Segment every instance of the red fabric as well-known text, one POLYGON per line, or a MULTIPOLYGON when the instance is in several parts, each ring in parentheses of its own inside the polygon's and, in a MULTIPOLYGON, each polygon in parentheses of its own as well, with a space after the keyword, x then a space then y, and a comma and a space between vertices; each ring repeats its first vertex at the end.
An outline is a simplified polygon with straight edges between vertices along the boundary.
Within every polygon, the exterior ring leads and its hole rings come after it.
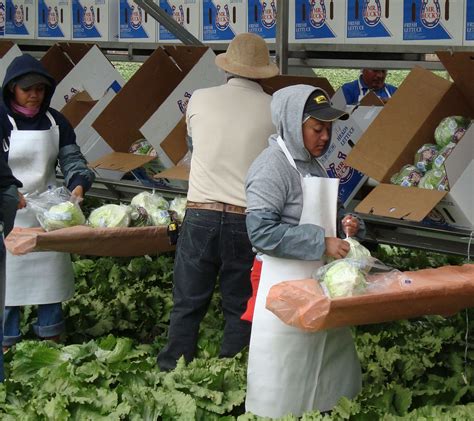
POLYGON ((256 258, 255 257, 251 273, 250 278, 252 289, 252 295, 249 299, 247 303, 247 309, 241 317, 241 319, 247 321, 252 322, 253 318, 254 311, 257 293, 261 275, 262 265, 262 261, 256 258))

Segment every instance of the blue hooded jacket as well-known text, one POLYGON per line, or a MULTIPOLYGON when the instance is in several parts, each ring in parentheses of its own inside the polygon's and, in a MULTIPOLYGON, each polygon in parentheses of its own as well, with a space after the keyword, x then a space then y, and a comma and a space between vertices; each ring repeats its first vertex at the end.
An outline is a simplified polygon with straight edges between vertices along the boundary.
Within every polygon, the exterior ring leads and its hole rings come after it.
POLYGON ((86 192, 90 187, 94 179, 94 174, 87 166, 87 162, 76 143, 76 138, 74 130, 69 122, 61 113, 50 107, 50 103, 56 87, 56 82, 40 62, 29 54, 23 54, 13 60, 7 69, 2 88, 0 111, 0 141, 2 145, 1 152, 3 160, 8 161, 8 150, 11 132, 13 128, 9 120, 8 115, 14 118, 19 130, 47 130, 51 128, 51 123, 46 114, 49 110, 59 128, 60 138, 58 159, 61 170, 65 178, 65 183, 71 191, 80 184, 86 192), (14 95, 11 88, 16 80, 29 73, 38 73, 50 80, 51 86, 46 86, 45 97, 38 114, 32 118, 14 112, 11 107, 11 102, 14 95))

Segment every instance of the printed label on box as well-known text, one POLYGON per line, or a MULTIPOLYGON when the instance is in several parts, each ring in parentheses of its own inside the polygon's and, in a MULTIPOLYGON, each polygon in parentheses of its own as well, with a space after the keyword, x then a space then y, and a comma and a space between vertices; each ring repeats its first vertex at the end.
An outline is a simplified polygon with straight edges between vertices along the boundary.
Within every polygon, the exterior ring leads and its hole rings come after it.
POLYGON ((465 40, 470 41, 474 41, 474 0, 466 0, 466 23, 465 40))
POLYGON ((34 16, 33 4, 33 0, 25 0, 21 2, 16 2, 11 0, 7 0, 6 4, 6 8, 7 18, 5 26, 5 33, 11 35, 20 35, 25 36, 30 35, 30 31, 28 27, 28 23, 32 17, 28 16, 30 12, 34 16), (7 19, 10 15, 11 19, 7 19))
POLYGON ((51 2, 52 1, 39 0, 38 5, 38 37, 47 37, 64 38, 65 35, 62 29, 62 26, 64 22, 64 8, 69 8, 69 1, 67 0, 51 2))
POLYGON ((5 9, 5 3, 2 1, 0 1, 0 37, 5 35, 5 20, 6 16, 5 9))
POLYGON ((146 14, 144 10, 133 1, 127 0, 120 0, 120 38, 150 38, 150 34, 148 34, 144 27, 146 14))
POLYGON ((331 142, 330 146, 326 152, 319 160, 325 168, 329 178, 340 178, 338 197, 342 203, 347 204, 352 198, 367 178, 364 174, 353 168, 346 165, 344 162, 354 145, 362 134, 360 129, 353 121, 349 120, 340 122, 338 121, 333 124, 331 142))
POLYGON ((337 37, 336 32, 329 22, 329 20, 334 18, 334 0, 329 1, 321 0, 295 0, 295 39, 333 38, 337 37))
POLYGON ((275 39, 276 35, 277 7, 276 0, 248 0, 248 32, 257 34, 265 39, 275 39))
POLYGON ((347 38, 361 38, 384 37, 392 37, 392 35, 384 23, 383 20, 381 0, 348 0, 347 7, 347 38))
POLYGON ((238 8, 242 9, 244 5, 242 0, 203 0, 203 13, 202 17, 203 23, 203 40, 205 41, 232 40, 238 32, 235 27, 237 20, 238 8))
MULTIPOLYGON (((440 0, 404 0, 403 35, 403 40, 441 40, 452 39, 452 36, 444 26, 442 22, 443 14, 448 14, 449 4, 450 3, 446 2, 442 12, 440 0)), ((443 19, 449 20, 449 15, 443 19)))
POLYGON ((105 0, 92 2, 93 4, 86 4, 86 2, 78 0, 73 0, 73 38, 98 38, 102 37, 96 25, 97 22, 96 9, 95 5, 102 4, 105 6, 105 0))
MULTIPOLYGON (((198 12, 196 9, 196 16, 191 16, 191 8, 196 7, 196 0, 183 0, 179 1, 173 0, 160 0, 160 7, 168 13, 178 23, 182 26, 187 27, 191 22, 192 18, 196 19, 198 12)), ((162 25, 160 25, 160 40, 177 40, 177 38, 172 34, 162 25)))

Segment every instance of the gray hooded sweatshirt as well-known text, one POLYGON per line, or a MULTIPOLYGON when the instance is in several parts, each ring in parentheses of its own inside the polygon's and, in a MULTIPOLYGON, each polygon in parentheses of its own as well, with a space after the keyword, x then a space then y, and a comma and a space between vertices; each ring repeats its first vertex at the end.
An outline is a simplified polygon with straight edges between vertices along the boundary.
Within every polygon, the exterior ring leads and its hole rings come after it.
MULTIPOLYGON (((316 158, 311 156, 304 146, 302 127, 304 105, 315 88, 307 85, 295 85, 277 91, 273 96, 271 107, 272 120, 277 129, 277 134, 272 135, 269 140, 269 145, 257 158, 250 167, 246 180, 247 216, 246 221, 248 234, 253 247, 259 252, 275 257, 305 260, 320 260, 325 251, 325 228, 312 224, 298 225, 303 207, 303 196, 300 175, 291 165, 276 141, 278 134, 282 137, 300 172, 303 176, 327 177, 326 171, 316 158)), ((338 231, 340 236, 344 237, 340 221, 345 215, 343 207, 339 204, 338 209, 338 231)), ((365 230, 363 221, 359 219, 360 229, 357 237, 362 238, 365 230)), ((325 198, 321 197, 321 204, 323 207, 325 198)), ((329 140, 325 149, 331 144, 329 140)))

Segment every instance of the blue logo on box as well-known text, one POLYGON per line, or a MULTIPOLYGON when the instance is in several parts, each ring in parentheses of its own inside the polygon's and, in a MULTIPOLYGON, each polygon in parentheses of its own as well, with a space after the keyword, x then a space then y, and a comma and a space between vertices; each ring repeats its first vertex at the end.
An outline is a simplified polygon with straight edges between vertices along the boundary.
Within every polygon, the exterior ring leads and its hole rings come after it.
POLYGON ((358 185, 364 177, 364 175, 355 169, 344 164, 344 160, 346 159, 347 155, 340 151, 339 151, 337 155, 337 159, 340 160, 337 166, 335 162, 330 163, 326 169, 327 174, 331 178, 338 178, 340 179, 338 195, 338 199, 344 204, 350 197, 358 185))
POLYGON ((120 38, 149 38, 149 36, 143 27, 143 15, 144 13, 141 7, 140 7, 132 1, 126 0, 120 0, 120 38))
POLYGON ((101 35, 96 26, 96 19, 94 6, 83 6, 79 0, 73 0, 73 38, 100 38, 101 35))
POLYGON ((365 38, 382 37, 386 38, 393 36, 386 27, 382 19, 382 8, 380 0, 348 0, 347 5, 347 38, 365 38))
MULTIPOLYGON (((178 6, 169 4, 169 1, 164 0, 160 0, 160 7, 164 10, 178 23, 184 27, 185 21, 185 11, 183 5, 179 4, 178 6)), ((177 38, 167 30, 164 26, 160 25, 160 40, 176 40, 177 38)))
POLYGON ((5 33, 11 35, 30 35, 25 25, 25 14, 23 5, 18 5, 14 4, 12 0, 7 0, 6 5, 6 15, 7 17, 5 27, 5 33))
POLYGON ((0 2, 0 36, 3 36, 5 33, 5 6, 3 2, 0 2))
POLYGON ((325 0, 296 0, 295 5, 295 39, 314 39, 335 38, 336 36, 334 32, 328 23, 329 22, 325 0))
POLYGON ((413 40, 442 40, 451 39, 452 37, 442 24, 442 17, 441 8, 439 0, 404 0, 403 33, 403 39, 408 41, 413 40))
POLYGON ((47 38, 48 37, 62 38, 64 35, 60 25, 60 13, 57 6, 52 7, 47 4, 44 0, 39 0, 38 5, 38 36, 47 38))
POLYGON ((276 27, 277 11, 276 0, 248 0, 248 32, 257 34, 266 39, 276 38, 276 27))
POLYGON ((203 41, 232 40, 236 35, 232 28, 231 15, 229 5, 230 1, 226 2, 221 1, 216 5, 214 1, 210 0, 203 0, 203 13, 202 17, 203 21, 203 41))

